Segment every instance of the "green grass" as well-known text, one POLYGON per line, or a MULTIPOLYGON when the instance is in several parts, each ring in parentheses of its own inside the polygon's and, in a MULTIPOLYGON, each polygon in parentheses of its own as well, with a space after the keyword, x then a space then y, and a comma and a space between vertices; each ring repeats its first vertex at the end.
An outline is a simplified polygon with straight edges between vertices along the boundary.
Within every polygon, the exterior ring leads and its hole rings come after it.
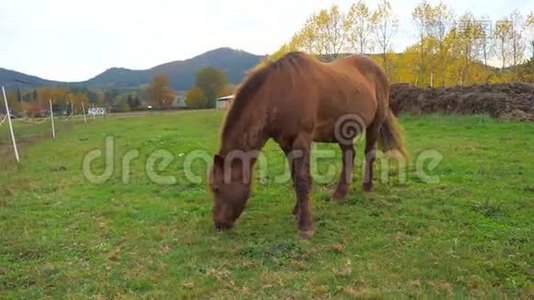
MULTIPOLYGON (((401 184, 394 178, 388 183, 377 182, 373 193, 361 192, 361 149, 358 145, 358 168, 348 200, 344 204, 331 203, 328 198, 336 182, 313 184, 313 209, 317 234, 309 241, 300 241, 290 213, 295 200, 290 183, 276 184, 271 180, 285 168, 284 156, 274 143, 269 142, 264 151, 270 163, 267 185, 256 183, 248 208, 232 232, 215 232, 211 219, 211 200, 204 183, 191 183, 184 178, 183 165, 189 151, 203 150, 210 155, 216 151, 222 112, 188 112, 119 119, 113 118, 59 128, 57 140, 46 138, 21 147, 21 164, 14 164, 12 153, 5 150, 0 160, 0 298, 52 298, 119 297, 173 298, 182 296, 303 298, 318 297, 478 297, 527 296, 533 292, 534 218, 534 124, 493 120, 482 116, 433 116, 401 118, 413 163, 422 151, 435 149, 443 155, 443 161, 429 173, 441 179, 436 185, 420 181, 412 164, 408 169, 405 183, 401 184), (82 174, 82 161, 85 154, 96 148, 102 149, 107 135, 114 136, 116 144, 113 176, 104 184, 90 184, 82 174), (160 174, 176 176, 176 183, 171 185, 154 184, 145 173, 145 161, 154 150, 166 150, 173 154, 175 160, 160 174), (139 157, 132 162, 129 185, 122 182, 121 158, 130 150, 139 150, 139 157)), ((319 145, 318 149, 336 151, 337 158, 321 159, 318 168, 323 173, 329 165, 341 166, 336 145, 319 145)), ((205 178, 206 164, 199 160, 193 164, 194 171, 205 178)), ((0 128, 1 146, 9 145, 6 125, 0 128)), ((104 169, 102 160, 94 165, 95 171, 104 169)))

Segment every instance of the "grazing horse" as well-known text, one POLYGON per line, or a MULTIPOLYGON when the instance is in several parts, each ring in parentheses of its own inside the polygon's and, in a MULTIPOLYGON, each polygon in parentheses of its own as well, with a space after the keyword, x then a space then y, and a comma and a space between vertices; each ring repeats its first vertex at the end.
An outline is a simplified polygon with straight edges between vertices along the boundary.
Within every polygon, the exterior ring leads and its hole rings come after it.
POLYGON ((233 104, 227 115, 222 129, 220 149, 215 156, 209 175, 209 185, 214 197, 213 220, 218 229, 232 228, 244 209, 251 190, 252 170, 258 154, 270 137, 275 140, 287 156, 297 200, 293 213, 297 220, 300 238, 307 238, 313 236, 314 228, 310 205, 310 192, 312 180, 310 173, 310 150, 312 142, 338 143, 343 154, 341 178, 333 195, 333 199, 343 199, 347 193, 351 182, 355 155, 353 139, 364 132, 366 137, 363 188, 366 192, 372 190, 373 166, 377 143, 383 151, 396 150, 405 155, 401 131, 389 106, 389 85, 386 75, 378 65, 366 56, 356 55, 341 58, 329 63, 323 63, 311 56, 300 52, 293 52, 251 73, 237 91, 233 104))

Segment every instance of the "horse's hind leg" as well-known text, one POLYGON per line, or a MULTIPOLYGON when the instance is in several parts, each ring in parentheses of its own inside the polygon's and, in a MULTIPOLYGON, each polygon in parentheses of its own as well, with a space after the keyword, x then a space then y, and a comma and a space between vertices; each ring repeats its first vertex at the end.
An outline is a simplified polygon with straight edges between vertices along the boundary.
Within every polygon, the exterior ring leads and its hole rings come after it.
POLYGON ((373 187, 373 166, 376 156, 376 144, 378 140, 379 136, 380 123, 374 122, 366 129, 365 161, 363 181, 363 191, 371 191, 373 187))
POLYGON ((355 150, 353 144, 345 145, 347 144, 339 144, 342 152, 342 169, 339 182, 335 191, 331 197, 335 200, 340 200, 344 198, 348 192, 352 179, 353 170, 355 155, 355 150))

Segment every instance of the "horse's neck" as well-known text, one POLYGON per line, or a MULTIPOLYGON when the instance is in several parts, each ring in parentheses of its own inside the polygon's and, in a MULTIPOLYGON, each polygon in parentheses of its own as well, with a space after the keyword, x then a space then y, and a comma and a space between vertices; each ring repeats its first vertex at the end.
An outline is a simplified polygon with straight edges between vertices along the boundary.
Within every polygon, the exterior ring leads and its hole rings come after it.
POLYGON ((226 155, 232 151, 250 151, 261 150, 268 138, 265 132, 266 122, 266 117, 265 112, 261 111, 259 109, 252 112, 243 113, 238 122, 234 122, 230 128, 225 128, 221 143, 219 154, 226 155))

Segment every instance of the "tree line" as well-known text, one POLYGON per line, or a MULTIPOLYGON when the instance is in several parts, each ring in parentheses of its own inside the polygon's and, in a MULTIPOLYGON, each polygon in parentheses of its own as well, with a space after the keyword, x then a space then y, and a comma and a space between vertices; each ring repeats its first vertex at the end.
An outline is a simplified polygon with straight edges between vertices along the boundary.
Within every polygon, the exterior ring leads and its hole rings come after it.
POLYGON ((406 82, 422 86, 441 86, 503 82, 518 80, 534 82, 534 13, 523 14, 516 10, 498 20, 490 20, 485 16, 475 16, 470 11, 457 16, 453 8, 441 2, 434 5, 425 0, 421 1, 412 11, 411 19, 417 30, 417 42, 409 46, 401 53, 394 53, 393 48, 393 39, 399 36, 399 19, 388 0, 379 0, 373 9, 362 0, 350 5, 348 11, 343 11, 336 5, 318 12, 309 17, 299 31, 275 53, 270 56, 264 63, 275 60, 291 51, 302 51, 313 54, 324 60, 331 60, 350 53, 370 54, 387 72, 393 82, 406 82), (531 57, 527 62, 527 52, 531 57))
MULTIPOLYGON (((205 108, 216 108, 216 99, 220 96, 232 92, 232 88, 227 85, 229 81, 225 73, 221 70, 217 68, 208 66, 197 71, 195 79, 195 85, 182 97, 188 108, 198 109, 205 108)), ((170 107, 177 98, 177 92, 170 87, 170 79, 168 75, 160 74, 155 76, 152 81, 146 89, 146 95, 147 103, 156 108, 165 109, 170 107)))
MULTIPOLYGON (((26 88, 24 89, 18 88, 7 92, 7 99, 11 112, 17 115, 22 116, 36 117, 47 115, 50 108, 49 101, 52 100, 52 109, 59 114, 80 114, 84 108, 87 112, 87 109, 94 106, 107 108, 114 111, 123 111, 136 110, 140 108, 142 104, 142 95, 141 91, 135 90, 129 90, 125 91, 111 88, 109 89, 94 89, 82 87, 55 86, 53 87, 41 87, 30 89, 26 88)), ((5 109, 2 104, 0 112, 4 113, 5 109)))
MULTIPOLYGON (((223 71, 217 68, 209 66, 198 70, 195 79, 195 85, 188 91, 183 99, 188 108, 196 109, 209 108, 216 108, 216 99, 220 96, 232 93, 233 89, 228 84, 229 80, 223 71)), ((176 93, 170 86, 169 76, 160 74, 155 76, 150 85, 146 89, 148 97, 157 108, 169 108, 176 98, 176 93)))
MULTIPOLYGON (((179 100, 185 101, 188 108, 214 108, 216 104, 216 97, 232 93, 232 88, 228 86, 228 78, 224 72, 214 67, 208 67, 199 69, 196 75, 196 85, 183 96, 171 88, 169 75, 163 74, 156 74, 149 84, 144 87, 126 89, 108 88, 94 88, 61 86, 32 88, 19 88, 8 91, 7 96, 10 109, 13 113, 20 115, 35 116, 45 116, 49 110, 49 100, 52 100, 53 110, 60 114, 81 114, 83 108, 87 109, 94 106, 99 107, 106 107, 109 111, 120 112, 133 111, 151 109, 169 109, 176 105, 179 100)), ((5 109, 2 104, 0 112, 5 113, 5 109)))

